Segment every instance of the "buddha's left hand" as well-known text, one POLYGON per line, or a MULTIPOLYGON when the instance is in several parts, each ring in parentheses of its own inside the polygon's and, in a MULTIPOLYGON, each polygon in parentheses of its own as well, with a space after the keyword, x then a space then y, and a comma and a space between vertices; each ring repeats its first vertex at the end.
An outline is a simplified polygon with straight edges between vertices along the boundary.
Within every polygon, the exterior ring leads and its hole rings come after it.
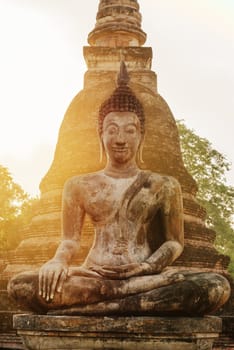
POLYGON ((135 263, 117 266, 113 266, 105 265, 98 267, 96 265, 94 269, 93 267, 93 271, 97 272, 97 273, 106 278, 113 279, 124 279, 135 276, 145 275, 150 273, 151 268, 149 264, 147 263, 141 262, 143 263, 135 263))

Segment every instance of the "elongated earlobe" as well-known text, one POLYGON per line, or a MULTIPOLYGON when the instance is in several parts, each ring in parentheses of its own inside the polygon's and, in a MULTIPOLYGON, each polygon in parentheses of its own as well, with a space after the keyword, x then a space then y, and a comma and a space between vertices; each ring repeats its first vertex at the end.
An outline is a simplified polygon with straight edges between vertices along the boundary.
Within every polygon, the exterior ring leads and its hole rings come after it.
POLYGON ((99 163, 102 163, 103 159, 103 146, 101 140, 99 143, 99 163))
POLYGON ((143 156, 143 143, 142 141, 138 149, 137 154, 137 160, 138 164, 144 163, 143 156))
POLYGON ((102 140, 100 140, 99 143, 99 163, 102 163, 103 161, 103 157, 105 153, 104 146, 102 140))

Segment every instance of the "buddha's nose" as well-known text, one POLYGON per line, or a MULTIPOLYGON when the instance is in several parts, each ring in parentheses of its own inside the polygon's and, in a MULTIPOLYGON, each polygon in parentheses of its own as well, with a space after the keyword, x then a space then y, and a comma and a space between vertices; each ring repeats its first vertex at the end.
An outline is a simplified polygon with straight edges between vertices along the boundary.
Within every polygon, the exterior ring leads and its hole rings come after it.
POLYGON ((126 142, 124 135, 121 131, 117 134, 116 140, 116 144, 120 145, 124 145, 126 142))

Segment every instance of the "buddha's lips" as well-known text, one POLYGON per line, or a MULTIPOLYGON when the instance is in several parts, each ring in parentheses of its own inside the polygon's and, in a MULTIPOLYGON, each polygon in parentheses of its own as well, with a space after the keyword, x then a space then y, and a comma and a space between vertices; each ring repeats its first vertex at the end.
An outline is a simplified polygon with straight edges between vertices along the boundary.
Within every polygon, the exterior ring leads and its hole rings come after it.
POLYGON ((111 149, 115 152, 126 152, 128 149, 129 148, 123 147, 114 147, 111 149))

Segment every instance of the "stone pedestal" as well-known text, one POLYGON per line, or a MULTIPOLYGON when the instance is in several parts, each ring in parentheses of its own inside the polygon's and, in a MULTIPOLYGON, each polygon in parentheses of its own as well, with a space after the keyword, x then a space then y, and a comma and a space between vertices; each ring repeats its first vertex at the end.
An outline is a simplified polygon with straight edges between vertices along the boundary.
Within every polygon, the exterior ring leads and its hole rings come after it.
POLYGON ((233 350, 234 348, 234 316, 222 316, 222 333, 219 338, 215 340, 214 346, 214 350, 222 350, 226 349, 227 350, 233 350))
POLYGON ((116 349, 129 350, 212 350, 214 340, 218 338, 223 323, 219 317, 190 318, 182 317, 173 318, 173 317, 102 317, 58 316, 35 315, 14 315, 14 326, 24 342, 26 349, 35 350, 84 350, 105 349, 112 350, 116 349))

